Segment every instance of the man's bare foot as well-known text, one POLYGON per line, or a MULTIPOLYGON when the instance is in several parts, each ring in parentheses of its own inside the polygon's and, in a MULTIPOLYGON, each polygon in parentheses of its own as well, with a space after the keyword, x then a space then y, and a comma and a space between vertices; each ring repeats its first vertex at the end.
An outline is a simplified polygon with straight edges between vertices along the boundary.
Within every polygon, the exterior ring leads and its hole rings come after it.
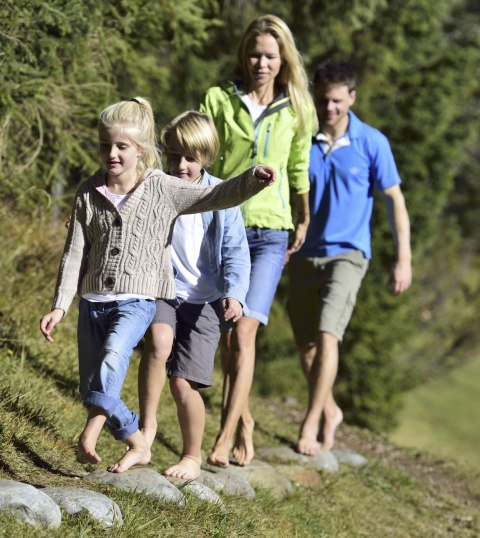
POLYGON ((85 464, 95 464, 101 462, 101 457, 97 453, 94 445, 81 438, 79 441, 77 449, 77 455, 76 459, 78 463, 85 464))
POLYGON ((325 411, 323 417, 323 426, 321 432, 321 447, 325 450, 331 450, 334 445, 334 439, 336 430, 343 420, 343 414, 341 410, 338 406, 334 406, 336 407, 330 412, 325 411))
POLYGON ((134 465, 145 465, 149 463, 151 459, 151 452, 149 447, 142 432, 139 430, 126 439, 128 449, 119 461, 107 468, 108 471, 114 473, 121 473, 126 471, 134 465))
POLYGON ((187 455, 183 455, 178 463, 170 467, 164 471, 163 475, 188 480, 193 480, 199 477, 201 473, 201 458, 197 458, 192 456, 187 455))
POLYGON ((215 443, 212 453, 208 456, 207 461, 209 464, 223 468, 227 468, 229 465, 229 455, 231 447, 230 443, 223 442, 221 438, 221 434, 219 434, 215 443))
POLYGON ((296 450, 300 453, 309 456, 313 456, 318 454, 321 451, 322 447, 321 443, 317 440, 318 432, 318 427, 311 427, 305 420, 301 428, 298 443, 297 441, 296 450))
POLYGON ((247 419, 241 418, 238 424, 233 452, 234 457, 239 466, 244 466, 249 465, 254 457, 253 433, 255 424, 253 419, 251 416, 247 419))

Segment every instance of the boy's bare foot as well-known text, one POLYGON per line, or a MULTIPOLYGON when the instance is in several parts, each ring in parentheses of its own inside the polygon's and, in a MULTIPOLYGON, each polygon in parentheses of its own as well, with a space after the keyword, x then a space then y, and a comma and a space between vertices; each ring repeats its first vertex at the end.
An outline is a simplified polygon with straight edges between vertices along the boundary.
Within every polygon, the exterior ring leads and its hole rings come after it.
POLYGON ((188 480, 193 480, 199 477, 201 473, 201 458, 197 458, 192 456, 187 455, 183 455, 178 463, 170 467, 164 471, 163 475, 188 480))
POLYGON ((302 425, 300 433, 299 439, 296 446, 296 450, 301 454, 309 456, 313 456, 318 454, 321 451, 322 447, 321 443, 317 440, 318 432, 318 427, 313 428, 309 426, 306 420, 302 425))
POLYGON ((77 451, 77 455, 76 459, 78 463, 85 464, 95 464, 101 462, 101 457, 96 453, 95 446, 83 439, 80 439, 78 444, 77 451))
POLYGON ((251 416, 247 419, 241 418, 238 424, 233 452, 234 457, 239 466, 244 466, 249 465, 254 457, 253 433, 255 424, 253 419, 251 416))
POLYGON ((330 411, 325 410, 323 417, 323 425, 321 433, 321 441, 322 439, 321 447, 325 450, 331 450, 334 445, 334 439, 336 430, 343 420, 343 414, 341 410, 337 405, 330 411))
POLYGON ((134 465, 145 465, 149 463, 151 459, 151 452, 146 440, 142 432, 139 430, 126 439, 128 449, 119 461, 107 468, 108 471, 114 473, 121 473, 126 471, 134 465))
POLYGON ((142 427, 140 430, 142 433, 149 448, 151 449, 155 439, 157 431, 157 427, 156 426, 154 427, 142 427))
POLYGON ((213 448, 212 453, 208 456, 207 461, 209 464, 223 468, 227 468, 229 465, 229 455, 231 447, 230 443, 227 443, 221 440, 221 435, 219 435, 213 448))

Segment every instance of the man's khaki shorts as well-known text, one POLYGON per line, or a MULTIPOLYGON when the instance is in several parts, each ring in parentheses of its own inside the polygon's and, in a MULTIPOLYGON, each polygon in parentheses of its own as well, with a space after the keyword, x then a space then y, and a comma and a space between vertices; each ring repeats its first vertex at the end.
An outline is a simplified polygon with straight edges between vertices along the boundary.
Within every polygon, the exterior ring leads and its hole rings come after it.
POLYGON ((334 257, 314 258, 298 256, 292 256, 288 264, 289 280, 288 302, 287 307, 297 347, 303 347, 315 341, 317 331, 328 332, 342 341, 345 330, 351 318, 355 303, 357 294, 364 276, 368 268, 368 260, 364 258, 363 253, 355 250, 334 257))

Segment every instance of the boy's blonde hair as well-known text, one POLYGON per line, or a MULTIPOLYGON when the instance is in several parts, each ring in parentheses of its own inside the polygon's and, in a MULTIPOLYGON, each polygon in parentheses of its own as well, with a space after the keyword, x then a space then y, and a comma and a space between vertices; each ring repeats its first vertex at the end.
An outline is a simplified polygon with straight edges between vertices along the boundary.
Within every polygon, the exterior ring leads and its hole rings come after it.
POLYGON ((303 60, 295 44, 294 38, 289 28, 285 22, 275 15, 267 14, 252 21, 243 33, 237 48, 237 55, 236 72, 247 86, 251 81, 248 66, 248 55, 256 37, 268 34, 275 38, 278 44, 282 61, 281 69, 276 78, 280 86, 284 87, 299 120, 300 128, 302 130, 313 121, 313 132, 317 132, 318 126, 313 101, 308 88, 308 81, 303 60))
POLYGON ((150 103, 147 99, 140 97, 136 97, 128 101, 120 101, 109 106, 101 112, 98 125, 107 128, 118 126, 124 130, 126 136, 134 143, 137 148, 142 150, 137 163, 137 169, 141 174, 148 168, 153 168, 162 169, 161 159, 156 139, 153 111, 150 103))
POLYGON ((180 146, 200 163, 206 166, 212 165, 215 160, 220 148, 220 144, 218 134, 213 120, 207 115, 197 111, 189 110, 177 116, 162 129, 160 137, 162 148, 167 153, 173 141, 177 140, 180 146))

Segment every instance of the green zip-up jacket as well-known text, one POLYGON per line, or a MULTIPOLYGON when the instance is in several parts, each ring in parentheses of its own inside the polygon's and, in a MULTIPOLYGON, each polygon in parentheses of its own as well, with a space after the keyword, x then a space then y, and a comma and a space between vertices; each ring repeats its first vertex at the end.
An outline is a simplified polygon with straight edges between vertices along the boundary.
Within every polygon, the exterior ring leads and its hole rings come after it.
POLYGON ((240 206, 246 227, 290 230, 294 228, 292 220, 290 201, 290 193, 304 194, 309 191, 308 167, 312 133, 310 124, 300 133, 297 117, 288 96, 281 95, 272 102, 254 123, 242 98, 242 91, 236 83, 224 82, 209 88, 199 109, 213 118, 220 138, 220 152, 212 168, 212 174, 225 179, 237 175, 247 168, 260 164, 271 166, 277 173, 277 180, 271 189, 266 189, 240 206))

